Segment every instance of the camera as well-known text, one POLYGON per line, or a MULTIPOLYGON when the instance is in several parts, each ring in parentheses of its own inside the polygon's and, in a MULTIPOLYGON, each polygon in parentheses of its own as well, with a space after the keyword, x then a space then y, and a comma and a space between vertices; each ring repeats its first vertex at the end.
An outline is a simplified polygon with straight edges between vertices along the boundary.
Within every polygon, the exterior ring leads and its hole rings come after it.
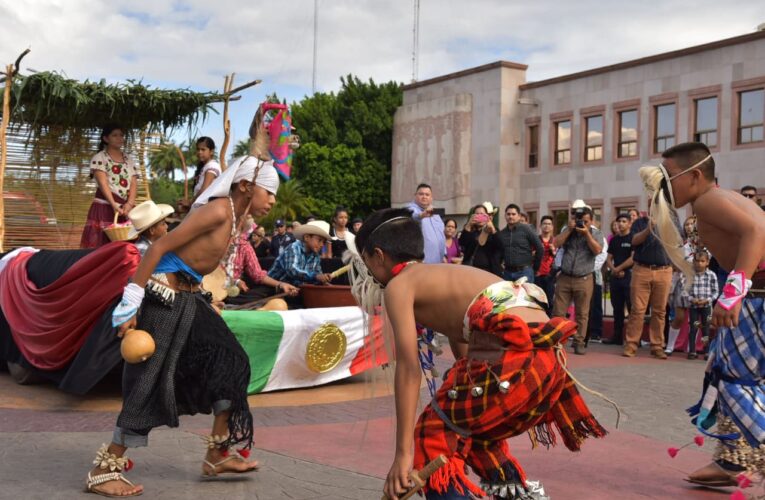
POLYGON ((575 217, 576 221, 576 224, 575 222, 577 228, 584 228, 585 226, 583 219, 585 213, 585 209, 581 207, 577 207, 577 208, 572 209, 571 214, 575 217))

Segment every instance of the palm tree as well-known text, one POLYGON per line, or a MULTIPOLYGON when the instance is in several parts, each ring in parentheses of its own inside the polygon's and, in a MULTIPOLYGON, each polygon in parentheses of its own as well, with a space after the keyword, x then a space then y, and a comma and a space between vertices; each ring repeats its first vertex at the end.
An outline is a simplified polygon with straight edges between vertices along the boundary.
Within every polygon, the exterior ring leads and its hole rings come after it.
POLYGON ((245 139, 240 141, 235 145, 231 156, 229 161, 233 161, 236 158, 249 154, 250 150, 250 143, 249 139, 245 139))
POLYGON ((176 170, 182 168, 181 160, 178 154, 177 148, 180 148, 185 160, 188 169, 190 169, 190 176, 194 173, 193 167, 197 161, 196 153, 195 149, 188 148, 183 141, 178 147, 173 143, 163 141, 158 150, 152 153, 149 158, 149 162, 152 172, 161 177, 169 178, 174 182, 176 178, 176 170))
POLYGON ((316 211, 316 204, 314 199, 305 195, 298 180, 293 179, 281 184, 276 195, 276 202, 270 213, 259 221, 259 224, 266 226, 272 226, 275 219, 294 220, 300 217, 306 216, 316 211))

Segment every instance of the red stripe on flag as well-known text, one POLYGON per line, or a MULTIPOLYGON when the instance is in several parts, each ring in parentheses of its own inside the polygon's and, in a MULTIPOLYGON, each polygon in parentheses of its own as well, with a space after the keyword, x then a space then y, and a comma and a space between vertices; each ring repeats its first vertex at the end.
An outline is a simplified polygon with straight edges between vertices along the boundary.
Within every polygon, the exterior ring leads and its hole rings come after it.
POLYGON ((364 345, 359 350, 351 363, 350 370, 351 375, 357 374, 372 368, 378 366, 388 363, 388 357, 385 348, 382 333, 382 321, 379 315, 372 316, 372 335, 365 334, 364 341, 364 345))

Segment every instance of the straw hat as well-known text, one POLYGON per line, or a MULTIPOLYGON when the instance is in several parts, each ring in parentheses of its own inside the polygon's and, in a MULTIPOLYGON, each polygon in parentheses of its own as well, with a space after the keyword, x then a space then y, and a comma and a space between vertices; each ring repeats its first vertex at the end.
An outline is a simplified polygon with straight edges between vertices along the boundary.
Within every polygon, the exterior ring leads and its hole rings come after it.
POLYGON ((128 216, 133 225, 128 234, 127 240, 135 239, 144 231, 167 217, 174 212, 173 206, 163 204, 155 204, 153 201, 149 200, 138 205, 129 212, 128 216))
POLYGON ((330 226, 326 221, 315 220, 302 225, 296 228, 293 233, 296 238, 300 238, 305 235, 317 235, 327 240, 332 240, 337 239, 330 236, 330 226))

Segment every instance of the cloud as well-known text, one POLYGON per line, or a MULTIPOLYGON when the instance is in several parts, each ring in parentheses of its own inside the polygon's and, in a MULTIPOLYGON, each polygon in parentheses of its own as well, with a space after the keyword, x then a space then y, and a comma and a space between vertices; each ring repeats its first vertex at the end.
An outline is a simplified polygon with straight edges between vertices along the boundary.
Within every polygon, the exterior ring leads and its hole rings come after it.
MULTIPOLYGON (((313 60, 313 2, 309 0, 254 1, 250 0, 176 0, 171 2, 154 0, 0 0, 0 14, 5 22, 0 34, 0 62, 11 63, 26 46, 33 49, 22 65, 39 70, 61 70, 73 78, 107 79, 113 81, 137 78, 160 86, 220 89, 226 72, 237 72, 237 84, 259 77, 265 81, 243 101, 252 104, 270 91, 294 100, 310 92, 313 60)), ((735 7, 716 0, 676 0, 636 2, 521 0, 421 0, 420 23, 419 78, 424 79, 502 59, 529 64, 528 79, 533 81, 752 32, 765 18, 765 2, 754 0, 736 2, 735 7)), ((411 81, 413 1, 409 0, 319 0, 318 89, 328 91, 337 90, 340 76, 351 73, 363 79, 411 81)), ((250 114, 236 110, 234 128, 246 131, 250 114)))

